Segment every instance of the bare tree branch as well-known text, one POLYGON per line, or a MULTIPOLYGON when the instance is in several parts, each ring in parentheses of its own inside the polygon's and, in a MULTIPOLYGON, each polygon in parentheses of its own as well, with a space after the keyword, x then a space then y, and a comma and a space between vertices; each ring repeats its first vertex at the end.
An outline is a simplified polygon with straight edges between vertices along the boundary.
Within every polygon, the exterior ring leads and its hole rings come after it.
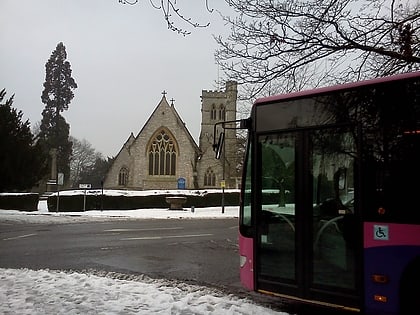
POLYGON ((73 142, 73 148, 72 155, 70 161, 70 187, 77 187, 81 179, 82 174, 94 167, 95 163, 98 158, 102 158, 102 154, 96 151, 92 146, 86 139, 78 140, 77 138, 71 137, 71 141, 73 142))
MULTIPOLYGON (((196 22, 190 17, 184 15, 180 9, 176 0, 159 0, 157 5, 154 0, 149 0, 150 4, 154 9, 162 11, 163 15, 168 27, 168 29, 184 36, 191 34, 191 32, 182 27, 176 25, 173 18, 177 19, 188 26, 195 28, 204 28, 209 26, 211 24, 209 22, 204 24, 196 22)), ((118 0, 120 4, 129 5, 133 5, 137 4, 140 0, 118 0)), ((205 5, 206 9, 210 14, 214 11, 209 7, 208 0, 205 0, 205 5)))
POLYGON ((419 38, 420 16, 420 6, 417 0, 289 0, 225 0, 237 14, 236 16, 223 16, 224 21, 231 27, 231 33, 227 38, 215 37, 219 47, 215 54, 217 63, 229 79, 238 81, 246 92, 243 97, 251 99, 273 90, 273 86, 281 87, 282 92, 328 84, 364 79, 420 69, 420 43, 419 38))

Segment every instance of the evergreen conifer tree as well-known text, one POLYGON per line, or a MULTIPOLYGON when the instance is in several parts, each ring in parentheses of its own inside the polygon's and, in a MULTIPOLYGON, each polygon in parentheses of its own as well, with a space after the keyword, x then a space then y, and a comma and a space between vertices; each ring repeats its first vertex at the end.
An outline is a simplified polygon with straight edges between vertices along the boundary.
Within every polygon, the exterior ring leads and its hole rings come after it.
POLYGON ((63 111, 67 110, 70 103, 74 96, 73 90, 77 88, 77 84, 73 78, 70 64, 67 60, 67 53, 64 45, 61 41, 52 53, 48 61, 45 66, 46 72, 44 87, 41 97, 42 102, 46 105, 42 113, 42 117, 39 136, 45 152, 50 152, 55 149, 57 152, 57 171, 64 174, 65 181, 69 180, 70 168, 70 159, 72 152, 72 143, 69 139, 70 126, 61 114, 63 111))
POLYGON ((43 162, 45 160, 39 147, 35 142, 30 129, 30 124, 27 119, 24 123, 22 120, 23 113, 12 107, 14 95, 3 103, 6 93, 5 89, 0 91, 0 192, 10 192, 27 190, 33 187, 41 178, 46 170, 46 168, 43 162))

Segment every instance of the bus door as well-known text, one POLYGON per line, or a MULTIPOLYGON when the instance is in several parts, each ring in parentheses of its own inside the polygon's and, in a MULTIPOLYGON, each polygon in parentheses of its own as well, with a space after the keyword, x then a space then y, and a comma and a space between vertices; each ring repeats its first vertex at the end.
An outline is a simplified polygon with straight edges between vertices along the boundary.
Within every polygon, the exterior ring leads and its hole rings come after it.
POLYGON ((258 139, 257 159, 260 169, 256 171, 258 184, 257 200, 261 200, 257 209, 256 276, 257 288, 263 291, 288 293, 310 301, 322 300, 337 304, 358 305, 356 297, 356 254, 355 247, 358 229, 354 213, 354 175, 356 152, 354 138, 347 128, 325 128, 316 130, 309 130, 260 135, 258 139))

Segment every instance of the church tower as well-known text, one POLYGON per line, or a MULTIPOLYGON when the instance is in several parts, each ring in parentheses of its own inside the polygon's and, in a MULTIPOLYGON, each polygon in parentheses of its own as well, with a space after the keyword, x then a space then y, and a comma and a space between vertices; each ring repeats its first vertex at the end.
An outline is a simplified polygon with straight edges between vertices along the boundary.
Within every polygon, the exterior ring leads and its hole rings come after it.
POLYGON ((219 188, 223 179, 226 184, 225 188, 236 188, 237 184, 237 175, 236 171, 237 161, 237 142, 236 131, 232 129, 225 129, 225 139, 224 152, 219 160, 215 159, 215 154, 212 147, 214 142, 213 135, 215 123, 225 121, 235 120, 237 110, 236 106, 237 100, 237 83, 233 81, 227 81, 225 87, 225 91, 214 91, 202 90, 202 94, 201 99, 202 103, 201 110, 202 116, 200 137, 199 138, 199 147, 202 154, 199 159, 197 169, 199 186, 203 188, 219 188))

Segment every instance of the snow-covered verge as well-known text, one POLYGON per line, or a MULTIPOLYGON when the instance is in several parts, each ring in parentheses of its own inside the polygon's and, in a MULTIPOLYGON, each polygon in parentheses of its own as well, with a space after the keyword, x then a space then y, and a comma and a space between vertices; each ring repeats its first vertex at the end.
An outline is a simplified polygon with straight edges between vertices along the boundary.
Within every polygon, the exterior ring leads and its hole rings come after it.
POLYGON ((287 313, 277 311, 256 304, 250 300, 224 294, 213 289, 177 282, 161 280, 152 280, 145 277, 141 277, 126 279, 119 279, 111 274, 98 275, 85 273, 45 270, 11 269, 0 269, 0 314, 40 315, 51 314, 81 314, 85 315, 96 314, 108 315, 123 314, 127 315, 136 314, 239 314, 272 314, 287 315, 287 313))

